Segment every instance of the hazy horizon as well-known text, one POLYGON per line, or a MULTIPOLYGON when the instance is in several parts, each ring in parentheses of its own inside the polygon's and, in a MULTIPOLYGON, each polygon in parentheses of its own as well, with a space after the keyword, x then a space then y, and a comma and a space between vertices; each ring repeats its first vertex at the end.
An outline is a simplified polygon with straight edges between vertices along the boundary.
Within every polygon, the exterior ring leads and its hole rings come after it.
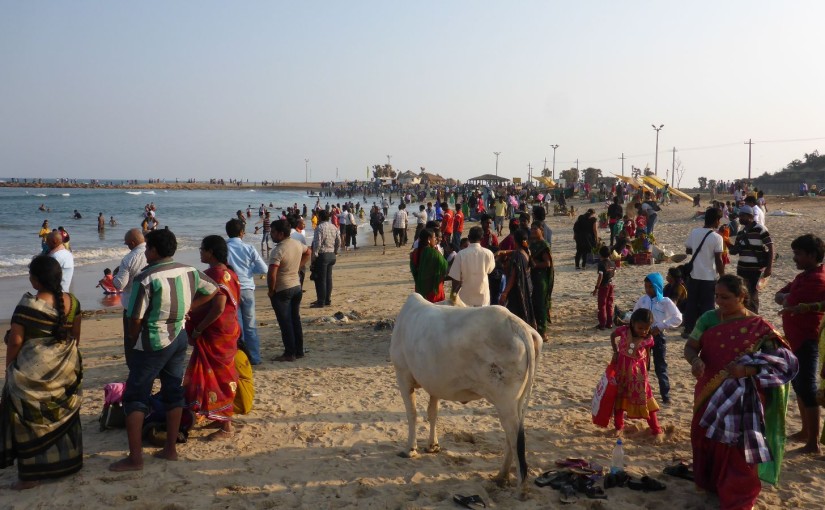
POLYGON ((425 169, 462 180, 494 171, 497 151, 499 176, 526 178, 529 163, 536 174, 550 165, 556 143, 556 172, 573 166, 602 168, 604 175, 620 171, 623 152, 626 175, 632 166, 654 168, 656 133, 650 125, 665 124, 659 135, 658 173, 663 178, 672 165, 673 147, 686 172, 681 185, 693 187, 699 177, 730 179, 747 177, 748 139, 753 139, 752 176, 775 171, 824 145, 825 133, 819 89, 825 73, 816 63, 821 43, 805 21, 823 18, 825 4, 809 1, 782 4, 763 2, 584 2, 577 4, 531 1, 510 4, 470 0, 405 4, 382 2, 109 3, 84 1, 55 3, 5 2, 0 20, 0 59, 5 77, 0 83, 0 174, 12 177, 127 179, 225 179, 303 181, 308 167, 313 181, 365 179, 368 167, 390 161, 397 171, 425 169))

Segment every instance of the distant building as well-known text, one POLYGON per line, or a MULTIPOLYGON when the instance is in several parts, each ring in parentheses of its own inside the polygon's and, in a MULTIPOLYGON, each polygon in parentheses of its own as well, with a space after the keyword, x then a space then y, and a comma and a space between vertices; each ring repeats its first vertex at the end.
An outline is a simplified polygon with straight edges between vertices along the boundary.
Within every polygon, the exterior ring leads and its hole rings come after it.
POLYGON ((421 183, 421 176, 411 171, 407 171, 399 174, 397 180, 400 185, 415 185, 421 183))

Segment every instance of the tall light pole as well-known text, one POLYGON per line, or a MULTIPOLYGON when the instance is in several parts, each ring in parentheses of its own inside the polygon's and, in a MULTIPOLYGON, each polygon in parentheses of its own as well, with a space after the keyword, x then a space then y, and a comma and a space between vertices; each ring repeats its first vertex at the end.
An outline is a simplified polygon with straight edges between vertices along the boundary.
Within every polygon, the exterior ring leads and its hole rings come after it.
POLYGON ((753 143, 751 138, 746 142, 743 143, 749 146, 748 156, 749 154, 748 163, 748 181, 750 185, 751 179, 751 173, 752 151, 752 147, 753 143))
POLYGON ((658 152, 659 136, 659 132, 663 127, 664 125, 662 124, 658 127, 652 124, 653 129, 656 130, 656 149, 655 160, 654 175, 658 175, 658 152))
POLYGON ((555 180, 555 162, 556 150, 559 146, 558 144, 554 144, 550 146, 553 150, 552 170, 551 177, 552 180, 555 180))
POLYGON ((493 152, 493 153, 496 157, 495 171, 495 175, 498 176, 498 164, 499 154, 500 156, 501 152, 493 152))
POLYGON ((308 165, 309 159, 305 159, 305 182, 308 182, 308 165))
POLYGON ((388 161, 388 165, 390 165, 390 161, 392 156, 388 154, 386 157, 387 157, 388 161))

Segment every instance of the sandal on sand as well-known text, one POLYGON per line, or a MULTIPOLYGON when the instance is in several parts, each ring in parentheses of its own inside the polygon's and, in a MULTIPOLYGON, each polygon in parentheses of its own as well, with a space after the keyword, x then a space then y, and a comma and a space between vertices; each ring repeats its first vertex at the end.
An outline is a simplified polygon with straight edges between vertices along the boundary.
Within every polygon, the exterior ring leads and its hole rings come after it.
POLYGON ((590 499, 607 499, 607 496, 602 488, 597 486, 591 486, 585 491, 585 495, 590 499))
POLYGON ((576 495, 576 491, 573 486, 568 484, 561 487, 561 491, 560 502, 564 504, 569 504, 574 503, 578 501, 578 497, 576 495))
POLYGON ((663 471, 664 474, 685 480, 694 481, 693 473, 689 467, 686 463, 681 463, 671 466, 667 466, 663 471))
POLYGON ((556 481, 563 478, 569 481, 570 475, 570 471, 546 471, 539 476, 535 478, 534 483, 539 487, 543 487, 550 486, 556 481))
POLYGON ((478 495, 464 496, 457 494, 453 496, 453 501, 458 504, 466 508, 471 509, 478 508, 478 504, 481 507, 486 508, 487 506, 485 502, 478 495), (471 506, 476 504, 477 506, 471 506))
POLYGON ((661 491, 666 489, 666 485, 658 481, 647 476, 643 476, 639 482, 633 480, 629 480, 627 486, 632 490, 640 490, 646 492, 650 492, 661 491))

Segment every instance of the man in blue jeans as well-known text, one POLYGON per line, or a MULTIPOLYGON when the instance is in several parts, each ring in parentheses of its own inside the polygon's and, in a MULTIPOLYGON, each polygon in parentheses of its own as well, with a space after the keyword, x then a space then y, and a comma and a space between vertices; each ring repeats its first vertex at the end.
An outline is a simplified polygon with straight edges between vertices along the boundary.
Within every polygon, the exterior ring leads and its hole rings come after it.
POLYGON ((256 274, 263 274, 267 273, 267 267, 263 259, 254 247, 243 242, 244 234, 243 223, 236 219, 231 219, 226 224, 225 229, 227 234, 228 262, 238 276, 241 290, 240 303, 238 310, 238 320, 242 327, 242 337, 243 347, 252 365, 257 365, 261 362, 259 338, 257 333, 254 296, 255 286, 254 278, 256 274))
POLYGON ((215 282, 195 268, 176 262, 172 259, 177 247, 176 238, 170 230, 151 231, 146 237, 145 255, 148 267, 134 278, 128 306, 129 314, 126 341, 132 350, 127 359, 129 372, 123 397, 129 450, 129 456, 110 465, 110 471, 137 471, 143 469, 142 431, 145 415, 151 410, 150 399, 154 380, 159 378, 161 382, 161 396, 166 412, 167 439, 164 448, 155 456, 168 460, 177 460, 176 443, 182 415, 182 407, 186 405, 182 383, 186 362, 188 336, 184 328, 185 317, 190 309, 202 306, 217 295, 218 288, 215 282))
POLYGON ((300 305, 302 298, 302 292, 299 276, 299 268, 305 265, 310 258, 310 249, 291 237, 291 228, 288 220, 278 220, 271 223, 271 235, 276 245, 271 254, 267 276, 268 294, 278 322, 284 347, 284 353, 274 359, 280 362, 293 362, 297 359, 304 357, 303 336, 300 314, 300 305))

